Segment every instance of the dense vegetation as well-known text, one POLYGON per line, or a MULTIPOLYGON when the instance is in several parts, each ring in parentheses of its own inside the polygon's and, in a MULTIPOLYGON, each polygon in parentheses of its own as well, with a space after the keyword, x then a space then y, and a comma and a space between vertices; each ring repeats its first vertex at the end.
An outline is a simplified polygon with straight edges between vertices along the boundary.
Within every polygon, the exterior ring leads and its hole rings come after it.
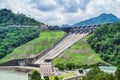
POLYGON ((1 9, 0 12, 0 25, 40 25, 44 23, 39 22, 32 18, 26 17, 25 15, 21 14, 15 14, 11 12, 13 11, 6 9, 1 9))
POLYGON ((50 76, 48 77, 49 76, 45 77, 45 79, 43 80, 62 80, 62 78, 58 76, 50 76))
POLYGON ((50 47, 51 46, 61 38, 65 35, 65 32, 61 31, 41 31, 38 38, 36 38, 28 42, 27 43, 16 48, 9 54, 7 55, 2 59, 0 59, 0 63, 2 63, 8 61, 12 59, 18 59, 23 58, 32 57, 38 54, 42 51, 50 47))
POLYGON ((97 67, 92 68, 86 75, 87 76, 84 76, 82 80, 120 80, 120 66, 118 66, 116 72, 115 70, 115 74, 109 74, 102 71, 97 67))
MULTIPOLYGON (((115 74, 109 74, 102 71, 96 66, 95 66, 92 68, 91 69, 86 75, 82 77, 82 80, 120 80, 120 66, 118 66, 116 72, 115 70, 115 74)), ((41 80, 40 73, 39 72, 35 70, 35 72, 34 70, 30 76, 30 80, 41 80)), ((44 80, 62 80, 64 77, 56 76, 46 76, 44 80)), ((69 77, 71 77, 70 75, 69 77)), ((64 73, 64 75, 65 75, 65 74, 64 73)), ((66 78, 67 77, 65 77, 65 78, 66 78)))
POLYGON ((53 61, 53 64, 57 67, 59 67, 61 69, 73 69, 78 68, 83 66, 86 67, 86 65, 90 65, 100 63, 105 63, 99 56, 99 54, 96 54, 93 49, 91 49, 90 45, 87 41, 87 39, 91 36, 86 36, 86 37, 80 40, 69 48, 70 49, 65 50, 62 55, 60 55, 57 59, 56 57, 53 61))
POLYGON ((62 80, 62 78, 58 76, 44 76, 44 79, 42 79, 42 77, 40 73, 38 72, 40 71, 35 70, 31 73, 30 78, 30 80, 62 80))
POLYGON ((101 26, 97 29, 95 31, 88 40, 89 44, 90 42, 91 48, 93 48, 96 53, 99 53, 101 58, 105 61, 110 63, 114 65, 116 65, 120 63, 120 45, 119 47, 120 43, 120 23, 112 23, 114 24, 107 25, 103 25, 101 26))
POLYGON ((12 52, 12 50, 21 45, 39 36, 40 30, 33 28, 16 28, 18 27, 14 28, 10 27, 4 27, 6 28, 1 28, 0 31, 0 58, 4 57, 5 55, 11 52, 12 52))
POLYGON ((41 74, 38 72, 40 71, 34 70, 30 76, 30 80, 43 80, 41 78, 41 74))
POLYGON ((60 30, 59 26, 55 25, 53 26, 49 25, 51 26, 48 26, 48 30, 53 31, 55 31, 60 30))

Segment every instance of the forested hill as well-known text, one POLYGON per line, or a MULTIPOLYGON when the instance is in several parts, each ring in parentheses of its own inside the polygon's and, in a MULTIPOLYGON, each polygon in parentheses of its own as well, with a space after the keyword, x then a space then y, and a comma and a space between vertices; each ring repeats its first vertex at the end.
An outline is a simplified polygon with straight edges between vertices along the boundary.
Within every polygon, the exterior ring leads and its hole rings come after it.
POLYGON ((99 16, 88 19, 77 23, 72 26, 86 26, 91 25, 102 24, 107 23, 120 22, 120 19, 116 16, 113 14, 108 14, 104 13, 100 15, 99 16))
POLYGON ((93 49, 95 50, 95 52, 100 54, 100 56, 103 60, 108 62, 114 65, 120 64, 120 23, 112 23, 114 24, 107 25, 103 25, 95 30, 95 31, 92 36, 88 39, 88 41, 93 49))
POLYGON ((44 23, 40 22, 39 22, 32 18, 30 18, 22 14, 14 14, 11 10, 7 9, 1 9, 0 12, 0 25, 40 25, 44 23))
POLYGON ((25 26, 25 28, 11 27, 4 27, 6 28, 1 28, 0 31, 0 60, 2 58, 9 53, 10 53, 17 47, 21 45, 26 43, 27 42, 36 38, 39 37, 40 31, 39 29, 30 27, 31 28, 26 28, 25 26))

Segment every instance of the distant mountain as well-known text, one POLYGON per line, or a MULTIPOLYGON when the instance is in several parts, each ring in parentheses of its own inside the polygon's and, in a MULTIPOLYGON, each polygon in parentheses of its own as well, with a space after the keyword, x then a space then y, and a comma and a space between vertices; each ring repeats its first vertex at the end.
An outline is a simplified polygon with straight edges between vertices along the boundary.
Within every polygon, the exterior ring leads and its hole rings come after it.
POLYGON ((72 26, 84 26, 97 24, 110 23, 115 22, 119 22, 120 20, 120 19, 115 16, 116 15, 110 14, 106 14, 104 13, 102 14, 97 17, 91 18, 87 20, 82 21, 75 24, 72 26))
POLYGON ((32 18, 26 16, 22 14, 14 14, 11 10, 7 9, 1 9, 0 12, 0 25, 40 25, 44 23, 39 22, 32 18))
POLYGON ((119 20, 120 22, 120 17, 119 20))
POLYGON ((71 26, 67 24, 66 24, 64 24, 58 27, 62 28, 69 27, 71 26))

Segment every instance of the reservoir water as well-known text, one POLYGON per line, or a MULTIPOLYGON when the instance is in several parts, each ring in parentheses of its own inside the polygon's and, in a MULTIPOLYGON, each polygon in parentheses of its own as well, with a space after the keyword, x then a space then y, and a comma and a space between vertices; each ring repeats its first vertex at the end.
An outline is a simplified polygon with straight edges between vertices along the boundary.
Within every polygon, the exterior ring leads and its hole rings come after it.
POLYGON ((28 80, 28 75, 26 74, 18 73, 6 71, 0 70, 0 80, 28 80))

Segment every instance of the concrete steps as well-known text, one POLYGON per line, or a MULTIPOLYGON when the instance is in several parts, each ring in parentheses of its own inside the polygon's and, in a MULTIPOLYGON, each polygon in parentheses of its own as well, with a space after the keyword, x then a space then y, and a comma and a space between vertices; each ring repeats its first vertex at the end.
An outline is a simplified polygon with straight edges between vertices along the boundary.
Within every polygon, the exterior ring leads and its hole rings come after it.
POLYGON ((88 33, 84 34, 72 34, 68 35, 68 36, 58 43, 58 45, 57 45, 51 50, 46 54, 36 61, 35 64, 40 64, 41 62, 45 62, 43 61, 47 59, 52 59, 58 56, 65 50, 71 46, 82 38, 85 37, 88 33))

